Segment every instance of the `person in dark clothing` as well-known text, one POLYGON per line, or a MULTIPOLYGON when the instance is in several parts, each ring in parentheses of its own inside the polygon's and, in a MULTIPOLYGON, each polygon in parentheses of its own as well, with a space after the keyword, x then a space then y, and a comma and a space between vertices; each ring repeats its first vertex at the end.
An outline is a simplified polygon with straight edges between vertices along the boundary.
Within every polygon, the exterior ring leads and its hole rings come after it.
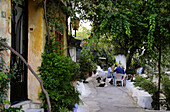
POLYGON ((125 72, 123 68, 122 69, 120 65, 117 65, 117 68, 113 71, 117 73, 125 74, 125 72))
MULTIPOLYGON (((125 72, 123 68, 122 69, 120 65, 117 65, 117 67, 114 71, 114 72, 122 74, 125 74, 125 72)), ((120 82, 117 84, 120 85, 120 82)), ((123 80, 123 75, 122 78, 123 80)))

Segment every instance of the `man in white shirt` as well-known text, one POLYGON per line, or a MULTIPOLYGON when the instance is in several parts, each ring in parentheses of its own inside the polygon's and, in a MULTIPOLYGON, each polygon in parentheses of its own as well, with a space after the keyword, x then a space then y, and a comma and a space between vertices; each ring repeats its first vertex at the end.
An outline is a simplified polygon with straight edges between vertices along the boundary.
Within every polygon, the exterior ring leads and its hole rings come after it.
MULTIPOLYGON (((107 78, 112 78, 113 76, 113 70, 112 70, 114 67, 114 65, 111 65, 108 69, 108 73, 107 78)), ((113 79, 111 79, 110 83, 113 84, 113 79)))
POLYGON ((112 70, 114 67, 114 65, 111 65, 108 69, 108 73, 107 78, 111 78, 113 75, 113 71, 112 70))

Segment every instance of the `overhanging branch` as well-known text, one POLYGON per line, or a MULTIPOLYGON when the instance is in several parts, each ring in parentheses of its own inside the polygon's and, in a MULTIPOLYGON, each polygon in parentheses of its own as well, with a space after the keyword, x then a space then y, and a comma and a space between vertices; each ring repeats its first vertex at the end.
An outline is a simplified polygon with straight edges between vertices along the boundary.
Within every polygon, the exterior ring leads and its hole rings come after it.
POLYGON ((4 45, 3 46, 7 48, 16 55, 25 63, 28 68, 36 78, 40 84, 41 88, 43 92, 46 96, 48 107, 48 112, 51 112, 51 105, 48 93, 44 88, 43 86, 43 82, 41 80, 31 67, 22 56, 23 55, 21 55, 11 47, 4 43, 5 42, 0 41, 0 44, 4 45))

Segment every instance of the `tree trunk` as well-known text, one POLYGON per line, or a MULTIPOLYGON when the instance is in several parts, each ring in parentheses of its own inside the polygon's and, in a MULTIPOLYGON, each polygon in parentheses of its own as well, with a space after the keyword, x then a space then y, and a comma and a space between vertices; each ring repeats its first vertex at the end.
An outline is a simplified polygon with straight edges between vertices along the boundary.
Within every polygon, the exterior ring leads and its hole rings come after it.
POLYGON ((43 86, 43 82, 41 80, 31 67, 22 56, 23 55, 21 55, 11 47, 4 43, 5 42, 0 41, 0 45, 1 44, 6 47, 12 52, 20 58, 26 65, 29 69, 39 82, 42 90, 46 96, 48 107, 48 112, 51 112, 51 105, 48 93, 44 88, 43 86))
POLYGON ((48 45, 50 45, 50 33, 49 29, 48 22, 46 14, 47 13, 46 10, 46 0, 44 0, 44 6, 43 4, 44 14, 46 26, 47 35, 48 39, 48 45))
POLYGON ((130 52, 127 57, 126 68, 127 69, 129 69, 133 56, 133 55, 135 51, 131 50, 130 51, 130 52))
POLYGON ((159 77, 158 82, 158 95, 157 99, 158 103, 158 108, 156 109, 160 110, 160 101, 159 103, 160 95, 160 87, 161 73, 161 66, 160 68, 161 62, 161 47, 157 50, 159 51, 158 64, 158 73, 159 77))
POLYGON ((129 69, 131 63, 132 57, 130 54, 127 56, 126 69, 129 69))

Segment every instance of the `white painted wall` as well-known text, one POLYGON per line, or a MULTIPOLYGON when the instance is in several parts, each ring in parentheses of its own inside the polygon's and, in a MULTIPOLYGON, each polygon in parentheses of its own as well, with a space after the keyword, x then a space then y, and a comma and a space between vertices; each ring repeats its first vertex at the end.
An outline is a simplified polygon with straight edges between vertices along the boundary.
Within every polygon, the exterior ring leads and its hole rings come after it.
POLYGON ((71 56, 73 61, 76 62, 76 47, 71 47, 69 48, 70 56, 71 56))
POLYGON ((115 55, 116 62, 119 63, 119 60, 125 69, 126 71, 126 59, 125 55, 115 55))

